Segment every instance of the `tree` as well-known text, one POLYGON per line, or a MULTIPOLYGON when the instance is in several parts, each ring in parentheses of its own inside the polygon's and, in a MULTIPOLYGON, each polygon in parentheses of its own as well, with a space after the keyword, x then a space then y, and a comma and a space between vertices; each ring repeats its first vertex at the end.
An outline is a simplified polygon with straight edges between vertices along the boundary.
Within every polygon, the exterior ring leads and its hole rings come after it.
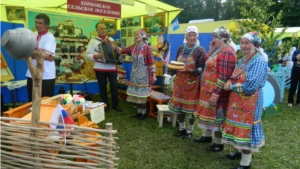
POLYGON ((273 0, 274 4, 269 9, 270 12, 278 13, 281 9, 282 11, 282 16, 281 21, 283 26, 287 26, 292 27, 299 26, 300 20, 300 1, 298 0, 273 0))
POLYGON ((236 19, 240 19, 241 17, 239 6, 241 6, 241 4, 235 0, 228 0, 223 3, 222 2, 221 15, 221 19, 224 20, 236 19))
MULTIPOLYGON (((263 42, 261 47, 265 49, 265 51, 269 53, 269 57, 272 56, 269 61, 273 61, 277 59, 279 54, 283 57, 292 47, 291 42, 283 42, 282 46, 276 46, 276 39, 285 32, 286 28, 278 35, 275 35, 274 32, 276 28, 281 26, 282 11, 280 11, 276 14, 269 11, 270 7, 275 4, 272 0, 259 0, 255 1, 249 0, 235 0, 242 5, 238 8, 241 10, 241 18, 243 19, 238 20, 234 19, 237 29, 231 30, 232 35, 232 39, 236 42, 240 41, 241 36, 248 32, 255 31, 259 32, 261 37, 263 38, 263 42)), ((296 37, 291 40, 296 41, 296 37)))
MULTIPOLYGON (((220 0, 159 0, 163 2, 179 8, 182 8, 183 10, 178 16, 180 23, 186 23, 191 20, 196 19, 208 19, 208 18, 216 20, 220 20, 241 19, 242 17, 240 8, 247 4, 240 0, 227 0, 223 2, 220 0)), ((299 26, 300 20, 300 0, 272 0, 268 1, 273 3, 268 5, 266 9, 264 5, 264 1, 260 0, 253 1, 258 4, 261 4, 261 8, 269 13, 273 13, 277 15, 282 10, 282 15, 280 20, 283 27, 287 26, 291 27, 295 26, 299 26)), ((265 21, 267 25, 267 23, 273 20, 271 16, 265 21)))
POLYGON ((187 23, 191 20, 205 19, 209 19, 220 20, 221 10, 222 6, 221 4, 221 0, 159 0, 163 2, 179 8, 182 8, 183 10, 178 16, 179 22, 182 23, 187 23))

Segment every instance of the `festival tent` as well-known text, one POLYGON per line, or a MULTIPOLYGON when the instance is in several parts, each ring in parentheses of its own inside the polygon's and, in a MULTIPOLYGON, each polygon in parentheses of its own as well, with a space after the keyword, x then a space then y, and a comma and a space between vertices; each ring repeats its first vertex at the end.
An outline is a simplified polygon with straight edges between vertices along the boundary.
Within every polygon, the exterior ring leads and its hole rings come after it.
MULTIPOLYGON (((288 37, 292 38, 290 37, 300 37, 300 27, 290 27, 286 29, 285 32, 286 33, 284 33, 278 38, 276 39, 281 40, 285 38, 288 37)), ((276 28, 275 33, 275 35, 281 33, 281 31, 285 28, 276 28)))
POLYGON ((191 23, 184 23, 179 25, 179 29, 173 31, 172 27, 167 28, 169 33, 168 35, 169 40, 171 43, 171 60, 174 60, 176 52, 179 46, 183 44, 184 34, 186 27, 192 25, 197 27, 199 31, 198 41, 199 40, 200 41, 200 45, 204 47, 208 52, 209 48, 209 43, 211 42, 212 38, 212 32, 217 28, 221 26, 223 26, 229 29, 234 29, 235 25, 234 21, 230 20, 217 21, 209 20, 203 20, 203 21, 191 23))
MULTIPOLYGON (((117 2, 121 3, 121 18, 126 18, 130 17, 147 15, 150 13, 161 13, 165 12, 167 14, 166 19, 167 26, 172 21, 182 10, 182 9, 166 4, 157 0, 101 0, 107 2, 117 2)), ((43 0, 1 0, 1 21, 7 21, 6 14, 5 6, 23 6, 27 9, 33 9, 37 10, 44 11, 59 13, 69 15, 77 15, 91 17, 100 17, 102 16, 89 15, 72 13, 68 13, 67 8, 67 0, 47 0, 49 1, 43 0)), ((20 23, 24 23, 21 21, 13 22, 20 23)))
MULTIPOLYGON (((67 0, 13 0, 1 0, 1 35, 8 29, 13 29, 21 27, 25 27, 28 22, 28 16, 25 17, 27 20, 7 20, 6 6, 11 7, 11 6, 20 7, 24 7, 27 15, 27 11, 34 11, 46 13, 54 13, 64 15, 67 17, 70 16, 74 16, 90 18, 101 20, 102 19, 117 19, 117 29, 120 30, 120 18, 110 18, 102 16, 90 15, 86 14, 72 13, 67 11, 67 0)), ((130 17, 141 16, 147 16, 152 13, 152 14, 165 13, 165 26, 167 27, 172 21, 182 10, 182 9, 166 4, 157 0, 101 0, 107 2, 113 2, 121 4, 121 19, 130 17)), ((10 69, 16 80, 21 80, 26 79, 25 74, 27 67, 25 61, 15 60, 8 56, 5 50, 1 49, 3 54, 10 69)), ((22 102, 27 101, 27 93, 24 87, 21 89, 17 90, 16 95, 17 101, 22 102)), ((4 102, 10 102, 11 98, 10 91, 7 91, 6 88, 2 88, 1 93, 6 95, 5 96, 4 102)), ((86 88, 87 92, 92 92, 92 87, 88 86, 86 88)), ((82 90, 80 85, 75 85, 74 89, 82 90)), ((143 23, 143 17, 141 17, 141 23, 143 23)), ((168 32, 166 31, 165 37, 168 32)))

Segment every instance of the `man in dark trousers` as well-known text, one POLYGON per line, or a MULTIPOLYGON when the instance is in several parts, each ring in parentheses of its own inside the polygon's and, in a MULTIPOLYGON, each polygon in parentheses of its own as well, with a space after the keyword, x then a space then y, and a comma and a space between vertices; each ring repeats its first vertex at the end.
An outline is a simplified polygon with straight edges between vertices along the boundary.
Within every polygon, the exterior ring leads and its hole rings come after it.
POLYGON ((97 23, 95 27, 98 34, 98 37, 95 38, 90 40, 85 56, 90 60, 95 62, 93 70, 95 71, 99 86, 100 90, 100 94, 102 101, 103 102, 107 104, 107 107, 105 108, 105 112, 109 112, 110 106, 108 103, 107 89, 106 87, 107 83, 107 79, 109 80, 110 84, 111 93, 112 101, 112 108, 116 110, 117 111, 122 112, 122 109, 119 107, 118 102, 118 98, 117 77, 117 70, 116 63, 113 63, 108 61, 108 57, 104 55, 103 46, 102 47, 103 39, 108 38, 112 41, 114 40, 113 39, 109 37, 106 36, 106 28, 105 24, 101 23, 97 23))
MULTIPOLYGON (((42 97, 47 96, 51 97, 54 96, 55 85, 56 71, 55 64, 54 60, 55 56, 56 43, 55 38, 48 30, 50 23, 50 17, 45 14, 38 14, 35 18, 35 27, 37 31, 33 33, 37 36, 36 41, 37 39, 37 44, 35 49, 45 49, 47 54, 47 55, 44 60, 44 70, 42 80, 42 97)), ((27 84, 28 98, 31 103, 32 100, 32 96, 33 84, 30 72, 28 69, 26 74, 27 78, 27 84)), ((33 65, 36 65, 36 60, 35 55, 32 55, 31 57, 33 65)))
POLYGON ((293 65, 291 73, 291 85, 289 90, 288 99, 288 106, 291 107, 293 106, 294 100, 294 96, 298 85, 298 91, 296 99, 296 103, 299 107, 300 105, 300 50, 296 50, 293 54, 292 57, 293 65))

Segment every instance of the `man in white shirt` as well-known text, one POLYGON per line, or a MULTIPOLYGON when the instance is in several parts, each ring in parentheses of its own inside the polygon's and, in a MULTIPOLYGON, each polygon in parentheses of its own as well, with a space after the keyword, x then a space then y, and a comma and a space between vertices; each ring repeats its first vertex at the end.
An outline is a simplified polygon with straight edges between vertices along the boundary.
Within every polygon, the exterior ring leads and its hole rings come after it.
MULTIPOLYGON (((50 97, 54 95, 55 82, 56 74, 55 62, 54 61, 56 45, 55 38, 49 31, 48 33, 48 28, 50 24, 50 17, 45 14, 38 14, 35 18, 35 27, 37 31, 37 32, 33 33, 37 36, 36 41, 37 39, 37 44, 35 49, 45 49, 47 54, 49 54, 45 57, 44 62, 44 70, 42 79, 42 97, 46 96, 50 97)), ((32 101, 32 96, 33 84, 30 72, 28 69, 26 74, 27 78, 27 85, 28 97, 29 101, 32 101)), ((31 57, 33 65, 36 66, 36 60, 35 55, 34 53, 31 57)))
MULTIPOLYGON (((109 112, 109 108, 108 99, 106 86, 107 84, 107 78, 109 79, 110 85, 112 101, 112 108, 116 110, 117 111, 122 112, 122 110, 118 105, 118 98, 117 77, 117 68, 115 63, 109 63, 105 56, 104 55, 103 48, 101 44, 104 43, 103 40, 108 37, 106 35, 106 28, 105 24, 101 23, 97 23, 95 27, 98 34, 99 35, 95 38, 90 40, 85 56, 90 60, 95 62, 93 70, 95 71, 98 82, 98 83, 100 90, 100 94, 102 101, 103 102, 107 104, 107 107, 105 108, 105 112, 109 112)), ((110 40, 113 41, 112 37, 110 40)))

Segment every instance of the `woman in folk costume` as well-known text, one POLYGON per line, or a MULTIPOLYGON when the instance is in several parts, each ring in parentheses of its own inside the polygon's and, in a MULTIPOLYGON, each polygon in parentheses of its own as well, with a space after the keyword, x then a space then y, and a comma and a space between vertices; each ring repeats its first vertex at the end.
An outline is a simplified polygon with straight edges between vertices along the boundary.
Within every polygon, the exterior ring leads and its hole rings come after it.
POLYGON ((224 146, 222 143, 222 134, 220 131, 220 127, 223 122, 225 117, 228 100, 229 92, 226 92, 223 88, 226 82, 230 77, 234 69, 236 61, 236 54, 234 48, 232 45, 229 31, 224 27, 219 27, 212 33, 213 39, 210 43, 210 49, 208 54, 206 58, 206 67, 203 73, 202 77, 200 95, 199 102, 194 114, 199 118, 198 127, 206 129, 205 134, 200 138, 193 139, 195 142, 202 143, 212 143, 212 136, 213 130, 215 135, 214 143, 205 150, 209 151, 216 152, 222 151, 224 146))
POLYGON ((225 157, 232 159, 241 157, 240 164, 232 169, 250 169, 251 156, 252 152, 258 152, 259 148, 264 145, 264 135, 262 129, 262 124, 261 119, 263 107, 263 93, 262 88, 266 82, 268 74, 268 65, 266 59, 262 56, 264 55, 260 49, 261 39, 257 32, 251 32, 242 36, 240 44, 241 50, 244 56, 238 63, 230 79, 225 83, 224 89, 230 92, 228 105, 226 118, 221 128, 222 134, 222 140, 224 143, 233 145, 237 149, 242 151, 242 155, 239 151, 232 155, 229 154, 225 157))
POLYGON ((198 39, 198 28, 194 26, 188 26, 185 31, 185 36, 184 45, 180 46, 177 52, 176 57, 177 61, 185 63, 185 69, 179 70, 178 69, 174 83, 173 92, 172 96, 169 102, 169 107, 171 112, 179 114, 177 116, 179 123, 179 130, 173 135, 176 137, 182 137, 183 139, 187 139, 191 138, 195 119, 193 113, 198 102, 199 96, 199 87, 200 76, 204 67, 204 59, 206 52, 204 48, 200 46, 198 39), (186 129, 185 121, 185 117, 186 113, 190 115, 188 128, 186 129))
POLYGON ((156 81, 156 68, 154 64, 154 59, 151 47, 147 43, 147 35, 144 30, 140 30, 135 32, 135 39, 136 43, 128 47, 120 48, 111 43, 107 38, 105 42, 112 46, 112 48, 120 54, 127 54, 132 56, 132 67, 130 77, 130 84, 127 89, 126 93, 128 102, 132 102, 136 106, 138 110, 137 114, 131 116, 139 119, 143 120, 147 117, 146 112, 146 107, 147 99, 151 93, 151 84, 156 81))

